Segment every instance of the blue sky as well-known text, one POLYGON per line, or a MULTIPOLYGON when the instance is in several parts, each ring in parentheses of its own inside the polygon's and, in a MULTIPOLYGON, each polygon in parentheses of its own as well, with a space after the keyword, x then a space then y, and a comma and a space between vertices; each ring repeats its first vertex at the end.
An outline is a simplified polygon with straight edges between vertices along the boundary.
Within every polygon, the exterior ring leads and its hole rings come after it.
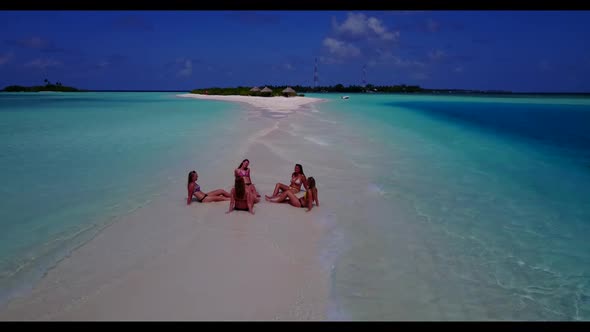
POLYGON ((87 89, 187 90, 200 87, 273 84, 313 85, 314 60, 317 56, 320 85, 362 84, 362 67, 366 66, 367 82, 377 85, 414 84, 429 88, 498 89, 520 92, 590 92, 590 11, 264 11, 2 11, 0 15, 0 87, 12 84, 30 85, 43 83, 44 78, 87 89))

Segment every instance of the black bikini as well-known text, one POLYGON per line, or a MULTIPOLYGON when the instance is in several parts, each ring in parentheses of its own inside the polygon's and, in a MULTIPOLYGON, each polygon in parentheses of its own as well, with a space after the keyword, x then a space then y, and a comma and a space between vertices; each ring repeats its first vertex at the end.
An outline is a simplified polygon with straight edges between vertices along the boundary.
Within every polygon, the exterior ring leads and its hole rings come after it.
MULTIPOLYGON (((196 193, 201 191, 200 185, 198 185, 195 181, 195 188, 194 186, 193 196, 194 194, 196 198, 196 193)), ((207 194, 203 194, 205 195, 200 199, 197 198, 198 203, 199 202, 201 202, 208 196, 207 194)))

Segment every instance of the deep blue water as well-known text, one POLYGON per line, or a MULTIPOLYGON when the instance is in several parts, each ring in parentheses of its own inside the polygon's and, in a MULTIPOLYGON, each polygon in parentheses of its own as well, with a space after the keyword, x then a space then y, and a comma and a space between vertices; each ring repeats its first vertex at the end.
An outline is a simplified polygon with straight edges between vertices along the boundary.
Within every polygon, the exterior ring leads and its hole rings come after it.
POLYGON ((575 149, 584 154, 590 153, 590 109, 589 105, 543 104, 482 102, 470 103, 462 101, 458 102, 450 101, 403 101, 390 104, 391 105, 406 107, 436 117, 472 126, 500 135, 516 136, 523 139, 554 146, 560 148, 575 149))

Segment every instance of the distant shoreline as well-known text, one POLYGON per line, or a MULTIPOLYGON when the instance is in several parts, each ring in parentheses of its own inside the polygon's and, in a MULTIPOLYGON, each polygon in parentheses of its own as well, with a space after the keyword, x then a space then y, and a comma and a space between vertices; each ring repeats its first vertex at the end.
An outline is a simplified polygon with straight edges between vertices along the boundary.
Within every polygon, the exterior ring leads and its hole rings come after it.
MULTIPOLYGON (((446 91, 444 92, 428 92, 406 93, 399 93, 391 92, 393 93, 378 92, 374 93, 352 92, 312 92, 312 94, 334 94, 338 93, 355 94, 394 94, 407 95, 412 94, 429 95, 452 94, 457 95, 461 94, 474 95, 585 95, 590 96, 590 92, 459 92, 459 90, 432 90, 435 91, 446 91), (454 91, 452 92, 445 92, 447 91, 454 91)), ((191 93, 185 90, 83 90, 89 92, 161 92, 184 93, 191 93)))
POLYGON ((258 109, 267 111, 274 114, 276 116, 282 113, 282 115, 291 113, 300 109, 305 105, 310 105, 314 103, 325 101, 325 99, 309 97, 302 97, 298 96, 286 98, 287 97, 267 97, 253 96, 227 95, 205 95, 189 93, 175 95, 180 98, 187 98, 207 100, 211 100, 232 102, 243 103, 251 105, 258 109))
POLYGON ((54 84, 50 83, 49 82, 45 85, 28 86, 14 85, 10 85, 5 87, 2 91, 5 92, 82 92, 84 91, 74 87, 64 85, 58 82, 54 84))
MULTIPOLYGON (((432 90, 435 91, 445 91, 443 92, 418 92, 414 93, 380 92, 371 93, 357 92, 311 92, 314 94, 346 94, 355 95, 364 94, 368 95, 373 94, 387 94, 410 95, 498 95, 507 96, 512 95, 516 96, 535 95, 560 96, 560 95, 567 96, 586 96, 590 97, 590 92, 461 92, 457 90, 432 90)), ((80 90, 77 92, 140 92, 151 93, 155 92, 168 93, 190 93, 186 90, 80 90)), ((62 92, 60 91, 38 91, 41 92, 62 92)), ((0 92, 11 92, 9 91, 0 90, 0 92)))

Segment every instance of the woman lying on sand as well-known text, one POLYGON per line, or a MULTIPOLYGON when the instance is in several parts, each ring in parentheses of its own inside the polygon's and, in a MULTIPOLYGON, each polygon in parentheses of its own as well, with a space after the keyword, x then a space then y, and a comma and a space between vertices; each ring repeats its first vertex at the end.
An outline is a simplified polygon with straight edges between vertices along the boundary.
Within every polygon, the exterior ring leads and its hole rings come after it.
POLYGON ((291 182, 289 186, 281 183, 277 183, 272 196, 265 195, 266 199, 277 197, 281 190, 283 192, 289 191, 293 193, 298 193, 301 189, 302 184, 307 190, 307 183, 306 178, 303 172, 302 165, 296 163, 294 170, 292 174, 291 182))
POLYGON ((200 186, 196 182, 198 178, 197 172, 193 170, 188 175, 188 183, 187 188, 188 192, 187 205, 189 205, 192 201, 193 195, 197 200, 199 202, 204 202, 202 203, 212 202, 225 201, 230 200, 230 194, 223 189, 219 189, 206 193, 202 192, 200 186))
POLYGON ((235 185, 231 192, 231 198, 230 202, 229 209, 226 213, 231 213, 233 210, 248 211, 252 214, 254 214, 253 207, 254 203, 254 194, 250 191, 246 189, 245 183, 243 177, 235 177, 235 185))
POLYGON ((312 176, 307 181, 307 189, 303 197, 299 198, 295 196, 295 195, 292 191, 288 190, 285 191, 277 197, 272 198, 266 195, 266 200, 270 202, 279 203, 284 202, 286 199, 293 206, 298 207, 307 208, 306 212, 311 211, 314 201, 319 208, 318 191, 316 187, 315 180, 312 176))
POLYGON ((247 190, 254 194, 255 197, 259 197, 261 196, 257 191, 254 185, 251 180, 250 174, 251 170, 249 167, 249 161, 248 159, 244 159, 237 169, 235 169, 234 174, 236 178, 241 176, 244 180, 245 185, 247 186, 247 190))

